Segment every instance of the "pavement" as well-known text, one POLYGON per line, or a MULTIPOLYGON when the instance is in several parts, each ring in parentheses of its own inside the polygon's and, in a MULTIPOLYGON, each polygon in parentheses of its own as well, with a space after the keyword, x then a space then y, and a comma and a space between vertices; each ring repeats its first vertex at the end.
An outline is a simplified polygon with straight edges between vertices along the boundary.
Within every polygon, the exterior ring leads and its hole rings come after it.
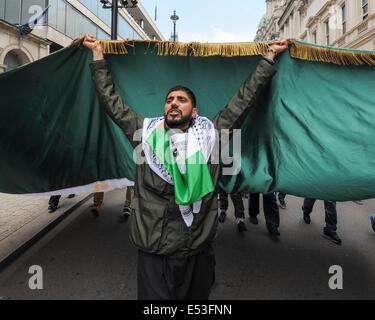
POLYGON ((4 194, 0 192, 0 270, 11 262, 21 254, 41 237, 69 215, 74 210, 89 199, 92 195, 80 195, 70 199, 66 197, 62 197, 59 203, 58 210, 52 213, 48 213, 48 196, 32 196, 4 194))
MULTIPOLYGON (((303 199, 287 196, 287 210, 281 210, 281 237, 277 240, 270 238, 267 232, 263 214, 259 216, 259 225, 252 225, 246 218, 247 232, 241 234, 237 231, 231 200, 226 222, 219 225, 219 231, 214 246, 216 254, 216 282, 211 295, 211 300, 316 299, 322 300, 355 299, 375 299, 375 234, 371 228, 369 216, 375 209, 375 199, 363 201, 362 205, 352 202, 338 203, 339 227, 338 232, 343 241, 342 245, 338 246, 322 237, 324 222, 324 205, 322 201, 318 201, 311 216, 312 222, 310 226, 303 222, 301 208, 303 199), (334 266, 340 266, 343 274, 343 290, 334 290, 329 287, 332 275, 329 270, 334 266)), ((121 189, 106 193, 100 216, 94 218, 89 207, 90 201, 80 206, 0 273, 0 300, 38 299, 57 300, 63 299, 74 300, 90 299, 99 300, 136 300, 137 284, 137 251, 128 239, 128 221, 123 219, 121 213, 123 204, 124 194, 121 189), (30 266, 41 266, 43 273, 43 290, 32 290, 29 285, 31 277, 30 266)), ((63 198, 61 204, 62 208, 71 200, 63 198)), ((247 199, 244 199, 247 217, 247 199)))

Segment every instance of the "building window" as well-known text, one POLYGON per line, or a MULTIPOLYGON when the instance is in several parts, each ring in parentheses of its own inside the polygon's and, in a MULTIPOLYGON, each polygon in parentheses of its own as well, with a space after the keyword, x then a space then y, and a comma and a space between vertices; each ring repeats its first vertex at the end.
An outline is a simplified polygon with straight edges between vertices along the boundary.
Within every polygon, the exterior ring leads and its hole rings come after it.
POLYGON ((91 34, 97 37, 97 29, 96 25, 79 12, 69 5, 68 4, 66 14, 66 33, 69 37, 73 38, 79 37, 85 34, 91 34))
POLYGON ((100 28, 98 28, 97 38, 101 40, 109 40, 111 39, 110 35, 100 28))
POLYGON ((141 37, 129 24, 122 16, 119 16, 119 20, 118 35, 123 39, 141 39, 141 37))
POLYGON ((99 0, 80 0, 88 9, 103 21, 109 26, 111 26, 111 10, 106 9, 104 8, 103 7, 102 3, 99 2, 99 0))
POLYGON ((5 4, 5 20, 10 23, 13 24, 20 24, 21 5, 21 1, 19 0, 7 0, 5 4))
POLYGON ((315 31, 313 31, 312 36, 312 40, 315 45, 317 42, 317 32, 315 31))
POLYGON ((285 29, 285 35, 288 36, 289 28, 289 17, 285 22, 285 26, 284 31, 285 29))
POLYGON ((5 0, 0 0, 0 19, 4 19, 5 17, 5 0))
POLYGON ((329 19, 324 23, 325 27, 326 41, 326 45, 329 46, 330 42, 330 34, 329 19))
MULTIPOLYGON (((22 0, 21 17, 21 23, 24 23, 28 21, 32 17, 39 14, 39 11, 35 11, 35 6, 39 6, 38 10, 44 10, 47 6, 46 0, 22 0)), ((45 25, 46 23, 46 19, 44 15, 42 19, 38 21, 38 25, 45 25)))
POLYGON ((362 0, 362 12, 363 20, 367 18, 368 16, 369 7, 368 0, 362 0))
POLYGON ((346 9, 346 5, 345 2, 341 8, 342 16, 342 26, 343 34, 345 34, 347 30, 346 24, 347 14, 346 9))
POLYGON ((66 32, 66 11, 67 5, 64 1, 60 0, 58 0, 57 5, 57 30, 58 30, 64 33, 66 32))
POLYGON ((66 31, 66 14, 67 8, 66 3, 62 0, 49 0, 49 3, 50 7, 48 11, 48 25, 63 33, 67 32, 66 31))
POLYGON ((291 15, 289 25, 289 35, 291 36, 296 32, 295 28, 294 19, 294 11, 291 15))
POLYGON ((98 17, 108 25, 106 26, 111 26, 111 10, 107 9, 105 9, 101 6, 99 6, 98 11, 98 17))
POLYGON ((17 53, 13 50, 12 50, 5 56, 4 63, 6 66, 6 71, 9 71, 15 69, 23 64, 20 58, 17 53))
POLYGON ((99 1, 95 0, 80 0, 87 8, 97 16, 98 15, 99 1))

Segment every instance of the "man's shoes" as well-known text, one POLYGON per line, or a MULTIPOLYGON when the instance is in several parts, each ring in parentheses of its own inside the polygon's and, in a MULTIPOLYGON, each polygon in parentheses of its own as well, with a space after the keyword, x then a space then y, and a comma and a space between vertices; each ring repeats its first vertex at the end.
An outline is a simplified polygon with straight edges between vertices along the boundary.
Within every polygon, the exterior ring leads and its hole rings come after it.
POLYGON ((332 231, 324 230, 324 232, 323 237, 329 240, 338 245, 341 245, 342 241, 339 237, 336 232, 332 231))
POLYGON ((358 200, 356 201, 351 201, 354 203, 358 205, 363 205, 363 202, 358 200))
POLYGON ((311 219, 309 214, 305 214, 305 212, 303 218, 306 224, 311 224, 311 219))
POLYGON ((226 219, 226 213, 225 211, 221 211, 219 217, 219 219, 218 219, 220 223, 224 223, 226 219))
POLYGON ((266 224, 269 235, 273 237, 277 237, 280 236, 280 232, 279 232, 277 227, 271 224, 268 223, 266 224))
POLYGON ((258 225, 259 223, 258 219, 256 218, 258 217, 251 217, 249 218, 251 223, 255 225, 258 225))
POLYGON ((282 209, 286 209, 287 208, 286 203, 284 199, 279 199, 279 207, 282 209))
POLYGON ((243 221, 239 221, 237 224, 237 228, 239 232, 243 232, 247 231, 247 229, 245 223, 243 221))
POLYGON ((126 218, 130 216, 131 215, 131 211, 130 207, 126 206, 123 208, 123 216, 126 218))
POLYGON ((55 212, 57 210, 58 206, 56 205, 49 205, 48 210, 49 213, 55 212))
POLYGON ((100 206, 98 206, 92 205, 91 210, 91 211, 94 215, 95 217, 99 217, 100 213, 100 206))
POLYGON ((71 194, 67 197, 70 199, 75 197, 75 194, 71 194))

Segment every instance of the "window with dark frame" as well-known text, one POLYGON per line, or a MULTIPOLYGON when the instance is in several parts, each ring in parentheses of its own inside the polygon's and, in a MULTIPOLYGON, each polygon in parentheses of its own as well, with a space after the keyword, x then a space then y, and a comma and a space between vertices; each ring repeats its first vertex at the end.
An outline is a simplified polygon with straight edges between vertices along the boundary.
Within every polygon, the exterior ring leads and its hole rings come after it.
POLYGON ((326 45, 329 46, 330 42, 330 34, 329 19, 325 22, 325 26, 326 40, 326 45))
POLYGON ((347 30, 347 25, 346 21, 347 17, 346 8, 346 4, 344 3, 341 8, 342 16, 342 28, 343 34, 345 34, 347 30))
POLYGON ((317 42, 317 33, 315 30, 312 34, 312 39, 314 44, 318 43, 317 42))
POLYGON ((369 7, 368 0, 362 0, 362 12, 363 20, 365 20, 368 16, 369 7))

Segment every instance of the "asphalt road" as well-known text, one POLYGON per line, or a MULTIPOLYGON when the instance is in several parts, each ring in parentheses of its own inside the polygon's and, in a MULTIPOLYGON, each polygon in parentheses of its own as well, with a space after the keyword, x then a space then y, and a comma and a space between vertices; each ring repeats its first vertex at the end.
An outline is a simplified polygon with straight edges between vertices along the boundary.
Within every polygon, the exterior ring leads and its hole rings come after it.
MULTIPOLYGON (((371 229, 368 217, 375 209, 375 200, 366 200, 362 206, 352 202, 338 203, 339 221, 339 234, 344 243, 339 247, 321 236, 324 223, 323 202, 317 202, 312 216, 312 225, 307 225, 303 222, 301 210, 302 199, 287 196, 288 210, 281 210, 281 237, 276 241, 269 237, 266 230, 263 215, 260 216, 260 224, 255 226, 246 221, 248 231, 242 234, 237 231, 232 206, 228 214, 227 221, 219 226, 219 233, 215 243, 216 259, 216 283, 212 291, 211 300, 282 299, 375 299, 375 234, 371 229), (328 285, 330 277, 329 268, 334 265, 342 266, 343 274, 343 290, 331 290, 328 285)), ((116 191, 106 194, 101 217, 95 218, 90 211, 87 202, 0 274, 0 299, 136 299, 136 262, 137 252, 128 241, 127 221, 122 220, 121 213, 124 191, 116 191), (31 275, 27 272, 32 265, 41 266, 43 271, 43 290, 31 290, 28 285, 31 275)))

